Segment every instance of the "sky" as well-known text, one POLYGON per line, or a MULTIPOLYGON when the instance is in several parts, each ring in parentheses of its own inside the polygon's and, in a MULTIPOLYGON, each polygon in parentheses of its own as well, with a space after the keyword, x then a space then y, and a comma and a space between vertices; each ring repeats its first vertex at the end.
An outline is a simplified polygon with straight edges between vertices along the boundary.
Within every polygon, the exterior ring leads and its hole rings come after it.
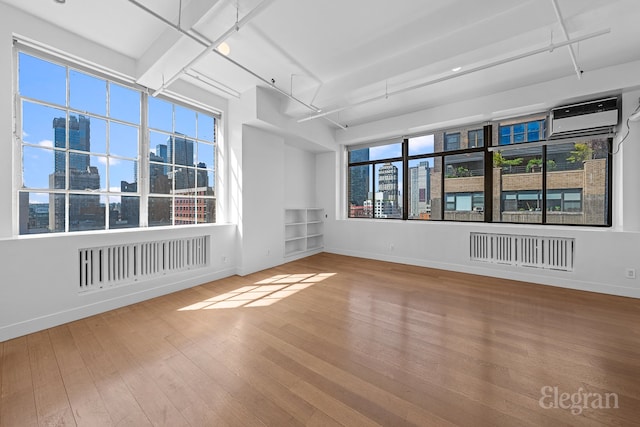
MULTIPOLYGON (((90 165, 98 168, 101 181, 101 190, 120 191, 120 181, 134 182, 134 171, 138 155, 141 93, 131 89, 69 68, 69 108, 75 110, 69 114, 87 116, 90 121, 90 148, 91 152, 90 165)), ((49 188, 49 176, 54 170, 54 139, 53 118, 66 117, 67 93, 67 68, 20 52, 19 57, 19 70, 18 75, 20 96, 61 107, 57 108, 22 99, 22 141, 28 145, 23 146, 23 181, 25 188, 49 188)), ((198 138, 205 141, 194 143, 195 164, 202 162, 212 169, 214 165, 214 148, 212 144, 214 137, 214 118, 177 105, 175 109, 175 131, 194 139, 198 138)), ((149 97, 149 125, 159 131, 174 132, 174 104, 155 98, 149 97)), ((153 152, 158 143, 167 143, 168 133, 152 132, 150 147, 153 152)), ((48 202, 48 194, 33 194, 30 202, 48 202)), ((119 201, 118 196, 110 198, 110 202, 119 201)))

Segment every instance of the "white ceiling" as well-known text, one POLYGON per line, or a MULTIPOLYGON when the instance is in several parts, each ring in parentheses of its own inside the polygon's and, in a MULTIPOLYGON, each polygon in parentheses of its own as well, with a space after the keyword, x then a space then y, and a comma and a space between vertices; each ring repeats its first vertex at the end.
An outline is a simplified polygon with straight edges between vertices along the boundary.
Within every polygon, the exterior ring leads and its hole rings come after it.
POLYGON ((179 78, 226 97, 235 96, 256 85, 268 86, 273 79, 275 87, 302 102, 289 99, 284 112, 297 120, 322 112, 340 110, 325 117, 332 122, 353 126, 386 117, 571 75, 578 79, 567 45, 513 61, 516 55, 523 55, 566 41, 563 26, 571 40, 603 30, 610 30, 606 34, 584 40, 573 46, 578 67, 585 73, 601 68, 640 59, 640 0, 318 0, 67 0, 65 5, 49 0, 0 0, 88 39, 131 57, 138 62, 138 82, 155 90, 179 78), (201 43, 225 40, 231 48, 230 58, 234 63, 204 47, 201 43), (555 4, 562 15, 562 26, 556 13, 555 4), (505 64, 493 66, 498 60, 506 60, 505 64), (419 87, 396 94, 400 89, 419 87))

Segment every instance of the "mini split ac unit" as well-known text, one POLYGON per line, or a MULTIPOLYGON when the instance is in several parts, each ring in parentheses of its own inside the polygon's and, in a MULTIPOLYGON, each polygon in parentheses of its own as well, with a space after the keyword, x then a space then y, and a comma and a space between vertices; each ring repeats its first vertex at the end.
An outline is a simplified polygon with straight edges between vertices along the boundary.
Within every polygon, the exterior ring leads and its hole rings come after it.
POLYGON ((612 127, 616 126, 619 120, 618 101, 617 97, 608 98, 560 107, 551 110, 550 119, 551 124, 550 129, 550 136, 557 136, 574 133, 605 131, 612 131, 612 127))

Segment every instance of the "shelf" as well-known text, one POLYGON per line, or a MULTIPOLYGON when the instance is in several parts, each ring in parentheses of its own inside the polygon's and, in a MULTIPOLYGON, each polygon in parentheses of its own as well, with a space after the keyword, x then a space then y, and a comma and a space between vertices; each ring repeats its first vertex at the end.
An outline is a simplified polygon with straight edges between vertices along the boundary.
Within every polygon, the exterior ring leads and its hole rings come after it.
POLYGON ((323 245, 324 209, 320 208, 301 208, 297 209, 285 209, 285 230, 284 241, 285 245, 284 254, 285 257, 290 257, 303 255, 308 252, 322 249, 323 245))

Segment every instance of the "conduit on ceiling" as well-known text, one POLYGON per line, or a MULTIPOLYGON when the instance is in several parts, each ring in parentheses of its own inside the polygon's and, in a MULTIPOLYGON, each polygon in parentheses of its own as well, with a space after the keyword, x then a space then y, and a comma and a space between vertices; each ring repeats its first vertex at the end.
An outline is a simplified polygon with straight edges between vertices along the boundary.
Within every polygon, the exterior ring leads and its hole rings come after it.
POLYGON ((542 53, 547 52, 551 52, 555 49, 566 46, 570 46, 581 41, 604 35, 611 32, 610 27, 596 32, 591 33, 562 42, 549 44, 548 46, 526 52, 475 67, 462 70, 454 74, 450 74, 421 83, 391 92, 386 91, 382 94, 340 107, 335 108, 305 117, 297 120, 299 123, 319 118, 324 118, 328 115, 383 99, 386 99, 392 96, 422 88, 431 85, 449 80, 497 66, 542 53))
MULTIPOLYGON (((133 4, 145 12, 158 19, 168 26, 201 45, 205 47, 204 51, 186 65, 175 75, 154 92, 153 97, 158 94, 183 74, 187 74, 192 65, 200 59, 207 53, 212 52, 236 66, 259 80, 288 98, 296 102, 315 113, 320 113, 320 109, 308 104, 296 97, 277 87, 274 82, 268 80, 259 75, 245 66, 217 51, 216 47, 220 43, 232 33, 238 30, 242 24, 246 22, 274 0, 264 0, 243 18, 237 22, 219 38, 215 41, 210 41, 208 38, 192 28, 187 31, 147 7, 136 0, 128 0, 133 4)), ((332 119, 327 117, 322 117, 326 120, 342 129, 347 129, 345 126, 332 119)))

